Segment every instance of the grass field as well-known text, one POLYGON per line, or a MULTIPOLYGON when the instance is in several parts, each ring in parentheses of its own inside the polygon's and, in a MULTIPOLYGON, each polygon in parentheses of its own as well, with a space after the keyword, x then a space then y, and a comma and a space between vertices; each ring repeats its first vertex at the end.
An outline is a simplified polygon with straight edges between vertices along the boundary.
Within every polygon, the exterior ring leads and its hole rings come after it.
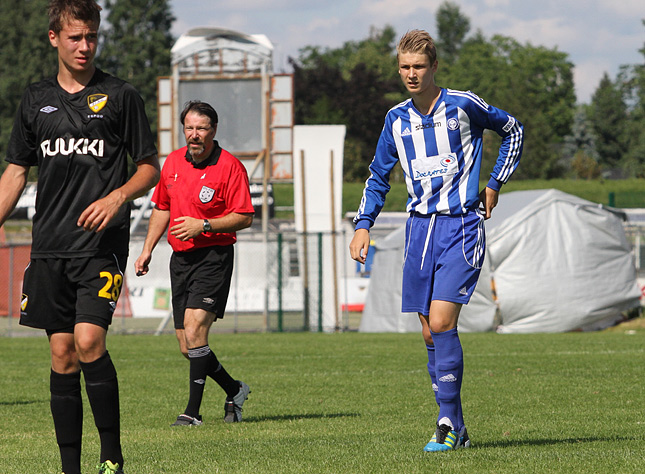
MULTIPOLYGON (((303 333, 214 334, 210 343, 229 372, 250 384, 252 392, 244 408, 244 422, 226 425, 222 420, 224 394, 209 379, 201 409, 205 422, 201 427, 170 428, 170 424, 184 408, 187 395, 187 363, 178 353, 174 336, 111 335, 108 342, 120 379, 123 442, 127 474, 270 473, 447 473, 471 474, 612 473, 645 473, 645 393, 643 389, 645 330, 641 328, 587 333, 516 335, 462 334, 466 371, 463 393, 464 414, 474 447, 449 453, 428 454, 421 452, 432 432, 436 409, 425 367, 425 349, 419 334, 303 333)), ((49 410, 49 352, 45 337, 0 338, 0 474, 30 474, 57 473, 60 467, 49 410)), ((83 472, 96 473, 98 439, 86 398, 83 472)))

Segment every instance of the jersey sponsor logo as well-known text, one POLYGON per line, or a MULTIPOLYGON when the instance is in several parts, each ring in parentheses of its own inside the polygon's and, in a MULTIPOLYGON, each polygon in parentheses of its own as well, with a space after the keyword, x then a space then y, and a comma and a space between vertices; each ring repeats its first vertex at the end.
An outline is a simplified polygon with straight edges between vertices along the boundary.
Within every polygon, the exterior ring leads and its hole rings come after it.
POLYGON ((104 94, 90 94, 87 99, 89 108, 94 112, 97 113, 107 104, 108 95, 104 94))
POLYGON ((508 115, 507 114, 508 119, 507 123, 502 127, 503 131, 508 133, 514 126, 516 121, 515 120, 512 116, 508 115))
POLYGON ((40 113, 41 112, 48 114, 49 114, 58 110, 59 109, 53 106, 45 106, 40 109, 40 113))
POLYGON ((423 180, 438 177, 445 177, 455 175, 458 171, 458 163, 456 154, 452 153, 448 153, 430 157, 422 157, 412 160, 411 163, 413 174, 413 179, 418 180, 423 180))
POLYGON ((450 118, 447 122, 447 128, 452 131, 459 129, 460 125, 459 120, 456 118, 450 118))
POLYGON ((83 138, 76 139, 72 138, 67 139, 61 138, 53 140, 46 140, 41 142, 40 146, 44 157, 51 156, 55 156, 59 154, 66 156, 75 153, 82 155, 92 155, 96 157, 103 157, 104 153, 104 140, 83 138))
POLYGON ((442 127, 442 123, 440 122, 426 122, 428 123, 424 123, 416 125, 415 130, 416 131, 429 128, 435 128, 442 127))
POLYGON ((206 186, 203 186, 200 192, 199 197, 199 198, 202 203, 206 203, 210 202, 213 198, 215 191, 215 190, 206 186))

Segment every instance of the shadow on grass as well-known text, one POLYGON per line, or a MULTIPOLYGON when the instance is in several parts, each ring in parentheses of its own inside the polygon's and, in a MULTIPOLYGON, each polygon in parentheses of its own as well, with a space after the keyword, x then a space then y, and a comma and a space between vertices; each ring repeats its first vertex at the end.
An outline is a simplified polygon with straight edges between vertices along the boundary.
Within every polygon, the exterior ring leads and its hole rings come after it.
POLYGON ((333 413, 329 414, 297 414, 287 415, 265 416, 254 416, 244 417, 243 421, 248 422, 277 421, 292 421, 304 419, 320 419, 331 418, 354 417, 362 416, 358 413, 333 413))
POLYGON ((8 406, 29 405, 34 404, 49 403, 49 399, 45 400, 27 400, 5 401, 0 401, 0 406, 8 406))
POLYGON ((613 441, 634 441, 641 438, 631 437, 620 436, 616 437, 587 437, 556 439, 539 439, 517 440, 502 440, 491 442, 473 443, 470 449, 475 448, 506 448, 511 447, 534 446, 587 443, 613 441))

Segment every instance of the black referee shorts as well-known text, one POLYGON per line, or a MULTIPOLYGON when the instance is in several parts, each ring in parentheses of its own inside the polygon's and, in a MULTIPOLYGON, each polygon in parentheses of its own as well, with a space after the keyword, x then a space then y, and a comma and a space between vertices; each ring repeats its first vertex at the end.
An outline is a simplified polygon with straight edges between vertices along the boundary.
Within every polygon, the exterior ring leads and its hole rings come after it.
POLYGON ((123 284, 123 273, 127 260, 126 255, 103 255, 90 257, 72 258, 54 258, 32 259, 24 274, 20 324, 47 330, 48 334, 56 332, 72 332, 76 323, 85 322, 94 324, 107 329, 110 324, 123 284))
POLYGON ((184 315, 186 308, 198 308, 215 314, 215 319, 223 318, 228 297, 233 269, 234 257, 233 245, 221 246, 216 245, 187 252, 174 252, 170 261, 170 270, 174 324, 176 329, 184 329, 184 315))

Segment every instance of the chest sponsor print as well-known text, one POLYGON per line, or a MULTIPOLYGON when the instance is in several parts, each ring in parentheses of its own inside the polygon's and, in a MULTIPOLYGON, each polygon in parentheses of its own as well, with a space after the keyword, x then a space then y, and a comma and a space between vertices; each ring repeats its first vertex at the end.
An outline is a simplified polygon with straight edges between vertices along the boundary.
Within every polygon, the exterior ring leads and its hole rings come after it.
POLYGON ((414 180, 425 180, 437 177, 445 177, 455 175, 458 171, 458 165, 457 156, 453 153, 446 153, 429 157, 422 157, 412 160, 411 164, 414 180))
POLYGON ((215 190, 206 186, 202 186, 201 190, 199 194, 199 198, 202 203, 206 203, 211 202, 213 198, 215 193, 215 190))

